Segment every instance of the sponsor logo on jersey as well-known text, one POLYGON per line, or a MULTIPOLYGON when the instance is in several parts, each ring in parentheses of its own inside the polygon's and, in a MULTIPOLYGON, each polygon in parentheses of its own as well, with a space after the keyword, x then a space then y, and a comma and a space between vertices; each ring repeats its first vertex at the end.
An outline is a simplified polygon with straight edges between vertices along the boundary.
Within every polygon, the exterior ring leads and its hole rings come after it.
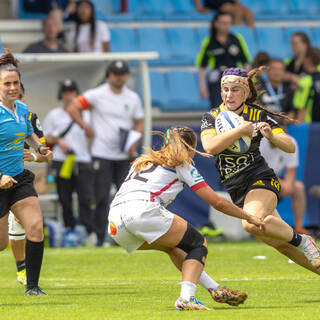
POLYGON ((200 174, 196 168, 193 168, 190 172, 190 173, 196 183, 197 182, 203 180, 202 176, 200 174))
POLYGON ((265 185, 262 180, 260 180, 256 181, 256 182, 251 185, 253 186, 258 185, 265 186, 265 185))

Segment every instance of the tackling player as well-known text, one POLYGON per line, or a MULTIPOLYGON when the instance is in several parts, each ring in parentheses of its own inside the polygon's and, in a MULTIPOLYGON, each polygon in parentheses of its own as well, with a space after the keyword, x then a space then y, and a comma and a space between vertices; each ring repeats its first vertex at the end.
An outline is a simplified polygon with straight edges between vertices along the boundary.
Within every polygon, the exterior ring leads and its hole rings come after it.
POLYGON ((287 116, 275 113, 253 103, 258 95, 252 81, 256 73, 264 68, 250 70, 249 74, 243 68, 229 68, 224 71, 221 81, 221 92, 223 103, 219 106, 204 114, 201 125, 201 138, 203 147, 206 152, 215 156, 215 163, 223 183, 235 204, 264 221, 266 230, 262 233, 259 229, 246 221, 242 222, 244 229, 287 256, 298 264, 320 275, 320 251, 316 244, 310 236, 298 233, 282 220, 276 209, 280 195, 280 184, 273 170, 269 168, 259 150, 260 140, 265 137, 281 150, 291 153, 295 152, 295 146, 292 140, 269 115, 279 116, 291 121, 287 116), (242 125, 230 131, 216 135, 215 119, 219 113, 225 110, 233 111, 244 118, 242 125), (251 146, 247 152, 240 154, 234 153, 226 149, 243 135, 252 137, 251 146))
POLYGON ((231 305, 237 305, 244 302, 247 297, 246 293, 221 287, 203 271, 207 254, 207 243, 204 237, 189 223, 179 216, 168 211, 165 207, 173 201, 186 184, 200 197, 218 210, 228 215, 243 219, 259 228, 263 228, 262 220, 247 213, 213 191, 206 183, 196 168, 192 165, 195 151, 205 156, 210 156, 196 151, 197 139, 192 129, 185 127, 171 127, 163 137, 165 142, 161 149, 157 151, 148 148, 147 153, 137 158, 133 164, 125 181, 120 188, 111 204, 108 231, 115 241, 130 253, 136 250, 159 250, 167 253, 174 264, 182 273, 181 293, 175 304, 175 310, 212 310, 194 298, 197 282, 207 289, 216 302, 225 302, 231 305))

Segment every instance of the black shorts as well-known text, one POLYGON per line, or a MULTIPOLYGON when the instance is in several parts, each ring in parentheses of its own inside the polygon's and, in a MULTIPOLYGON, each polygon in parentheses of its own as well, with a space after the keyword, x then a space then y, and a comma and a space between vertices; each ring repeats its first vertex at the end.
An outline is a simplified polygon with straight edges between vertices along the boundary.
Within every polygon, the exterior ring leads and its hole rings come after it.
POLYGON ((33 181, 35 176, 31 171, 25 169, 23 172, 13 177, 18 183, 14 184, 10 189, 0 189, 0 218, 6 215, 9 211, 11 206, 18 201, 28 197, 37 196, 37 193, 34 187, 33 181))
POLYGON ((239 207, 243 208, 245 198, 247 194, 250 190, 257 189, 266 189, 272 191, 277 195, 278 204, 280 200, 280 192, 281 188, 280 183, 277 177, 271 169, 269 172, 254 176, 255 177, 248 177, 247 181, 236 186, 236 188, 228 188, 226 185, 226 188, 231 197, 233 202, 239 207))

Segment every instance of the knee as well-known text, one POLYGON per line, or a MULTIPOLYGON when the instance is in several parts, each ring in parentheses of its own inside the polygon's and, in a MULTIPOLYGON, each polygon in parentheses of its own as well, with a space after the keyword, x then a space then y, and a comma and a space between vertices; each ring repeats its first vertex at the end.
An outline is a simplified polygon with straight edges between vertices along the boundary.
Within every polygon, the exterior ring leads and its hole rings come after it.
POLYGON ((199 261, 200 263, 204 265, 205 263, 208 251, 207 247, 208 247, 206 239, 190 224, 188 223, 187 229, 183 238, 179 244, 176 247, 181 249, 187 253, 187 255, 185 259, 186 260, 190 259, 199 261))
POLYGON ((28 230, 26 230, 27 237, 30 241, 34 241, 39 242, 43 240, 43 224, 41 219, 38 220, 34 222, 30 225, 29 226, 28 230))

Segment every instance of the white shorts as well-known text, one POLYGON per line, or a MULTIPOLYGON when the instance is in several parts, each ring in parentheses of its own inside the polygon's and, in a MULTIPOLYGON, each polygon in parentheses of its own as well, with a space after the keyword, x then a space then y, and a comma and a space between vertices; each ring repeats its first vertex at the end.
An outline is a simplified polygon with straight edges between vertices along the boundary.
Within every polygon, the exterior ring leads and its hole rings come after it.
POLYGON ((109 222, 108 231, 111 237, 121 246, 126 249, 128 253, 132 253, 140 247, 145 242, 151 244, 167 232, 172 225, 174 214, 169 211, 158 203, 141 200, 131 200, 110 208, 109 217, 109 222))
POLYGON ((8 222, 8 229, 9 239, 14 240, 21 240, 25 239, 26 236, 25 231, 23 227, 20 223, 16 221, 14 214, 11 212, 9 213, 8 222))

